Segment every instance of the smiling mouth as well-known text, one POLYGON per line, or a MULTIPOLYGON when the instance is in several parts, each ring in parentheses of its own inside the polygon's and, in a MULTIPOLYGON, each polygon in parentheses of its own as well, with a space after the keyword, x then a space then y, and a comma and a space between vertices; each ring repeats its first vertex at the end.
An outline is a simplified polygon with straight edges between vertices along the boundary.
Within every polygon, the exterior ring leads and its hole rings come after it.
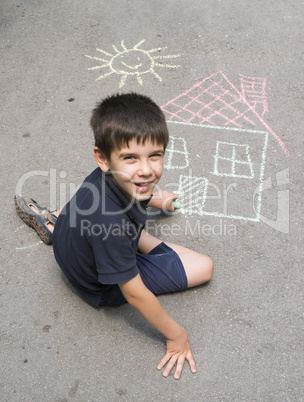
POLYGON ((139 64, 134 66, 131 66, 127 64, 122 61, 121 63, 126 67, 130 69, 135 70, 142 66, 142 63, 139 64))
POLYGON ((144 192, 148 191, 151 187, 153 183, 154 182, 144 182, 142 183, 133 183, 135 186, 138 192, 144 192))

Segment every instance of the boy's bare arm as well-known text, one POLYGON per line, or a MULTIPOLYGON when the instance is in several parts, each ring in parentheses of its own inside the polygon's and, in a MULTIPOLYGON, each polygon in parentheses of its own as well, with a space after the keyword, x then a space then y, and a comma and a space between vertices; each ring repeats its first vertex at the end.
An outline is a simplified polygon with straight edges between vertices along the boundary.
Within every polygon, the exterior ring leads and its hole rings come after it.
POLYGON ((144 285, 139 274, 136 277, 129 281, 118 284, 121 290, 128 303, 138 311, 150 324, 167 338, 167 353, 157 367, 159 370, 163 368, 166 363, 168 363, 166 368, 163 373, 166 378, 174 366, 177 362, 174 378, 179 380, 185 360, 189 361, 191 372, 196 373, 196 365, 191 350, 186 331, 168 315, 158 300, 144 285))
POLYGON ((149 202, 148 205, 150 207, 161 209, 163 210, 174 211, 174 207, 172 205, 172 201, 176 200, 178 198, 178 194, 170 193, 170 192, 166 190, 163 190, 153 193, 153 196, 149 202))

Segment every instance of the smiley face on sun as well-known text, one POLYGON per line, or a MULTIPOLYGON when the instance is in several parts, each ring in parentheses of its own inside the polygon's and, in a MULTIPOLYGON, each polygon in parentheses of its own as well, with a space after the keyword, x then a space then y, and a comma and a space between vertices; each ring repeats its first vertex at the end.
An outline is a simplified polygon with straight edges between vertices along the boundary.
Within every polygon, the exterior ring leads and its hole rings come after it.
POLYGON ((106 56, 109 59, 85 55, 86 57, 103 63, 103 64, 89 68, 89 70, 96 70, 104 68, 108 69, 109 71, 99 76, 96 80, 101 80, 113 74, 121 75, 119 86, 120 89, 124 85, 128 76, 135 76, 139 84, 143 84, 142 76, 149 73, 153 74, 160 82, 163 79, 158 75, 154 69, 155 67, 168 68, 177 68, 180 66, 163 63, 162 60, 180 57, 180 55, 153 55, 153 53, 162 51, 167 47, 157 48, 147 51, 139 48, 146 40, 142 40, 131 49, 127 49, 122 40, 121 45, 122 51, 119 51, 114 44, 113 47, 115 54, 111 54, 103 50, 97 48, 96 50, 106 56))

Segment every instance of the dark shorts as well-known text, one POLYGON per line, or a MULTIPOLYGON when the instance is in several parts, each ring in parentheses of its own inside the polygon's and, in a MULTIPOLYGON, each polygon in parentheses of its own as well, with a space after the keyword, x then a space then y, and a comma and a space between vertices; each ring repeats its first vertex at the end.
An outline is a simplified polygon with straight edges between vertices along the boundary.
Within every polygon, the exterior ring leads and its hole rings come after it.
MULTIPOLYGON (((161 243, 153 249, 147 254, 136 254, 137 264, 141 278, 146 287, 155 295, 177 291, 185 289, 188 287, 188 283, 184 267, 177 253, 171 248, 164 243, 161 243)), ((113 304, 121 304, 127 302, 119 289, 116 302, 113 304)), ((109 304, 105 301, 101 300, 100 305, 109 304)))

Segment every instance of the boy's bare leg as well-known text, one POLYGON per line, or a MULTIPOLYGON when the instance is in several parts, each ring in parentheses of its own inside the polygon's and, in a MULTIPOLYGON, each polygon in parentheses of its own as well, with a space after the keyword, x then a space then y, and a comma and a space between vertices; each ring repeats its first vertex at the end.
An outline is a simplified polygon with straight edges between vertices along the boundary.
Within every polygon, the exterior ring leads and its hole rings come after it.
POLYGON ((183 264, 186 274, 188 282, 188 287, 192 287, 197 286, 209 281, 212 277, 213 273, 213 262, 211 258, 205 254, 201 254, 187 248, 177 245, 170 243, 165 242, 168 246, 172 248, 179 256, 183 264))
MULTIPOLYGON (((183 264, 186 274, 188 282, 188 287, 192 287, 200 285, 208 281, 212 278, 213 272, 213 262, 211 258, 207 255, 198 253, 192 250, 185 247, 170 243, 165 242, 168 246, 172 248, 179 256, 183 264)), ((161 243, 162 241, 153 236, 148 234, 144 229, 140 238, 138 248, 140 252, 144 254, 148 254, 151 250, 161 243)))
POLYGON ((139 240, 138 249, 142 254, 147 254, 160 244, 162 241, 154 236, 151 235, 147 233, 145 229, 142 232, 142 233, 139 240))

